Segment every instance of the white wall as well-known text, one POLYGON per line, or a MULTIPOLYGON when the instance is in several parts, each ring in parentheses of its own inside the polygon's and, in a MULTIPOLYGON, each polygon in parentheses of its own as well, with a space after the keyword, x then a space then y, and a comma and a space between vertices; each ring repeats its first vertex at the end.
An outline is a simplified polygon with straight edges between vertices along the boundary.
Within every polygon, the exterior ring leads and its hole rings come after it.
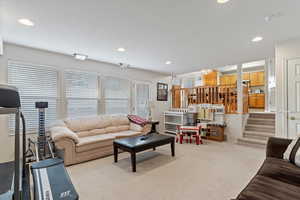
MULTIPOLYGON (((43 65, 47 65, 59 68, 60 69, 72 69, 84 71, 91 71, 100 73, 101 75, 105 75, 123 78, 133 80, 146 81, 152 83, 151 90, 152 96, 156 103, 155 109, 153 113, 155 119, 161 119, 161 115, 164 110, 169 108, 169 102, 156 102, 156 82, 161 81, 166 83, 170 83, 170 78, 168 78, 163 74, 144 70, 134 69, 121 70, 118 66, 111 64, 95 61, 89 60, 83 61, 79 61, 70 56, 52 52, 36 49, 26 47, 13 44, 4 43, 4 54, 0 58, 0 83, 4 84, 7 83, 7 64, 9 59, 29 63, 43 65)), ((5 116, 0 116, 0 162, 12 159, 13 157, 13 142, 14 136, 9 136, 7 128, 7 120, 5 116)))
POLYGON ((226 126, 225 130, 226 140, 231 143, 236 143, 238 138, 240 138, 243 136, 243 132, 248 116, 249 115, 241 114, 226 114, 225 116, 226 126))
POLYGON ((284 42, 278 43, 275 48, 275 60, 276 58, 275 64, 276 70, 275 68, 276 80, 276 136, 281 137, 286 137, 288 136, 287 131, 287 94, 288 96, 287 89, 287 62, 289 59, 296 58, 300 58, 300 38, 296 39, 290 40, 284 42))

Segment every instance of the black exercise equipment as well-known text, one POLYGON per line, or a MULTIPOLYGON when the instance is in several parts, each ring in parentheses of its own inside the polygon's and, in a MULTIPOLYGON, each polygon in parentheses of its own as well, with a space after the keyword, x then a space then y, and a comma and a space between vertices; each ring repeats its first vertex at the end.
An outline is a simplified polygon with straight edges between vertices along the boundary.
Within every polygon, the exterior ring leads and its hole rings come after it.
POLYGON ((17 88, 12 86, 4 85, 0 84, 0 114, 4 114, 6 115, 11 114, 15 114, 15 145, 14 150, 15 152, 14 157, 14 161, 0 164, 0 171, 1 169, 0 178, 2 187, 0 193, 0 199, 15 200, 28 199, 30 198, 29 185, 29 169, 26 165, 25 153, 26 135, 25 119, 20 110, 21 106, 20 97, 17 88), (20 147, 20 117, 22 118, 23 130, 22 147, 20 147))
POLYGON ((79 198, 77 193, 65 168, 63 160, 58 158, 48 159, 38 162, 32 164, 31 169, 33 176, 34 186, 35 184, 34 190, 34 194, 35 200, 60 200, 58 199, 67 200, 78 200, 79 198))
POLYGON ((30 153, 36 157, 35 161, 38 161, 34 163, 26 163, 26 133, 25 119, 20 110, 21 107, 20 98, 17 88, 5 85, 0 85, 0 114, 15 114, 15 157, 14 162, 0 163, 0 200, 30 200, 30 184, 29 180, 30 175, 29 166, 31 164, 31 170, 34 182, 35 200, 56 200, 60 199, 65 200, 78 200, 78 195, 64 166, 63 160, 54 157, 50 143, 46 136, 45 127, 45 109, 47 106, 47 102, 40 102, 36 103, 36 106, 39 110, 39 131, 38 142, 29 141, 29 148, 31 143, 35 144, 36 149, 28 149, 27 153, 30 153), (22 119, 23 131, 22 144, 20 141, 20 118, 22 119), (49 150, 50 154, 47 154, 47 147, 49 150))
POLYGON ((54 156, 51 139, 50 137, 46 135, 45 124, 45 109, 48 108, 48 102, 36 102, 35 104, 37 109, 39 110, 39 130, 38 135, 37 142, 33 142, 32 139, 29 144, 34 144, 35 150, 34 154, 36 158, 36 162, 31 165, 31 170, 34 182, 34 199, 37 200, 77 200, 79 197, 64 166, 64 163, 62 159, 56 158, 54 156))
POLYGON ((54 145, 51 139, 51 137, 46 135, 45 124, 45 109, 48 108, 48 102, 36 102, 35 105, 38 110, 39 117, 39 121, 38 136, 36 141, 31 140, 33 139, 28 139, 28 145, 27 152, 28 160, 29 162, 33 162, 43 160, 50 158, 54 158, 55 156, 53 151, 53 147, 54 145))

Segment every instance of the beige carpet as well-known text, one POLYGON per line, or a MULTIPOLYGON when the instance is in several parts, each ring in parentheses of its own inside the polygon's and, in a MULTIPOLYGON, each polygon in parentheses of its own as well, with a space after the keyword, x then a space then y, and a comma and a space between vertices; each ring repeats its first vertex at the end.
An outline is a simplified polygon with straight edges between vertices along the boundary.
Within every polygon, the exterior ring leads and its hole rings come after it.
POLYGON ((137 157, 137 173, 131 173, 131 165, 128 153, 123 153, 119 155, 119 162, 115 164, 112 156, 69 167, 68 168, 73 182, 82 200, 189 200, 228 200, 235 197, 242 190, 257 171, 264 159, 265 155, 264 150, 227 143, 221 143, 205 141, 205 144, 198 146, 191 144, 176 144, 176 157, 172 158, 169 145, 158 148, 155 152, 151 151, 139 153, 137 157))

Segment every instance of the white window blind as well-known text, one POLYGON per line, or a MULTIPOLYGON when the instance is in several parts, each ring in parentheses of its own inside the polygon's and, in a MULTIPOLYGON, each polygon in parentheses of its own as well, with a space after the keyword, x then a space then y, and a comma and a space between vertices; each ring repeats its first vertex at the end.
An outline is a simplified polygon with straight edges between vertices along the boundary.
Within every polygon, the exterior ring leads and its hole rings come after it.
MULTIPOLYGON (((47 67, 36 65, 27 64, 10 61, 8 63, 8 84, 12 85, 17 87, 19 91, 21 99, 21 108, 26 120, 26 127, 28 132, 36 132, 38 129, 38 111, 35 107, 35 102, 40 101, 48 101, 48 107, 46 110, 46 127, 57 118, 57 106, 58 94, 57 90, 58 78, 58 72, 54 69, 47 67)), ((14 124, 14 119, 12 116, 9 121, 9 128, 13 130, 14 124)))
POLYGON ((138 83, 136 85, 136 92, 135 90, 136 100, 135 104, 136 108, 136 114, 144 118, 148 118, 149 114, 149 95, 150 91, 149 90, 149 86, 148 84, 138 83))
POLYGON ((98 114, 98 78, 97 74, 87 73, 83 72, 79 72, 67 71, 65 74, 65 87, 67 102, 67 116, 71 118, 75 118, 85 116, 92 116, 98 114))
POLYGON ((130 112, 130 81, 127 80, 110 77, 104 77, 103 82, 103 89, 105 101, 104 103, 105 111, 106 114, 129 114, 130 112))

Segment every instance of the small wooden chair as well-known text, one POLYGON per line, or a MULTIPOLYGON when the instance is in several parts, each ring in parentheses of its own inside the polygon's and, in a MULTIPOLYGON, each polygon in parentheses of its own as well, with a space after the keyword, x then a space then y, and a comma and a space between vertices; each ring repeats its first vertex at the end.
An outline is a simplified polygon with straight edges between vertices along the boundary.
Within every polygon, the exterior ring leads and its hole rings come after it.
POLYGON ((177 126, 176 142, 182 144, 185 136, 186 143, 190 142, 191 144, 193 140, 193 139, 194 137, 197 145, 202 144, 203 144, 202 139, 200 134, 201 126, 177 126))

